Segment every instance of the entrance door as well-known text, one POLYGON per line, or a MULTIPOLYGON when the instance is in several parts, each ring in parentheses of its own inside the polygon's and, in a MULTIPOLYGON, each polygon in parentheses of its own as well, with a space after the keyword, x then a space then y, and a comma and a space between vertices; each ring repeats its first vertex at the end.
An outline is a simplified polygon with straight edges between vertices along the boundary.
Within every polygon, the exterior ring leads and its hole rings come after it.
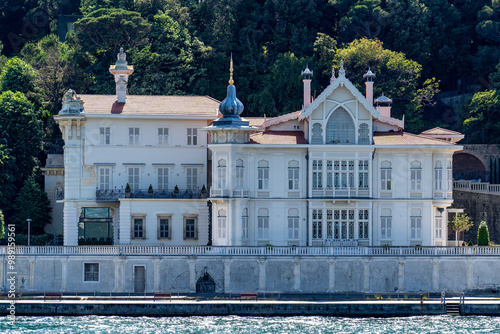
POLYGON ((135 266, 134 269, 134 278, 135 276, 134 291, 137 292, 144 292, 145 290, 145 267, 143 266, 135 266))

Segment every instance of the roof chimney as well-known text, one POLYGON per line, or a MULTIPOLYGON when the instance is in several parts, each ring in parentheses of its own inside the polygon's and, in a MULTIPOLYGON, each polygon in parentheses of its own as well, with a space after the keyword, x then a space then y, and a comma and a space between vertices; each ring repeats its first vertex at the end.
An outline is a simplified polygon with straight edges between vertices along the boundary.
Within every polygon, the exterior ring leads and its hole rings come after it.
POLYGON ((304 98, 303 105, 304 103, 304 108, 307 108, 311 103, 311 79, 313 75, 313 71, 310 71, 307 65, 305 70, 301 72, 301 75, 303 79, 304 87, 304 98))
POLYGON ((110 73, 114 76, 116 87, 117 103, 125 103, 126 101, 127 90, 128 78, 134 71, 133 66, 127 65, 126 56, 123 48, 120 48, 120 52, 117 57, 117 61, 115 65, 111 65, 109 69, 110 73))
POLYGON ((391 117, 391 107, 392 99, 391 99, 383 95, 381 96, 375 100, 376 109, 379 111, 381 116, 389 118, 391 117))
POLYGON ((374 79, 376 75, 372 72, 370 68, 369 68, 367 74, 366 72, 363 76, 363 78, 366 78, 366 83, 365 81, 366 89, 366 98, 371 105, 373 105, 373 79, 374 79))

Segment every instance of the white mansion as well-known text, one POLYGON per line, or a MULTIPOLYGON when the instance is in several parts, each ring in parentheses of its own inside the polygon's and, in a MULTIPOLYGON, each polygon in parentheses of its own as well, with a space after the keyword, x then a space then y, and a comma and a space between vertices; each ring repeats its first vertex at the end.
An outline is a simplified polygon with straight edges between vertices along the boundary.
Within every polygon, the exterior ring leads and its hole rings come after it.
POLYGON ((55 205, 62 205, 63 226, 54 221, 53 232, 64 234, 64 245, 93 244, 139 245, 208 245, 254 246, 271 244, 276 246, 431 245, 447 245, 447 212, 452 203, 452 154, 462 148, 454 143, 464 137, 458 133, 437 128, 417 135, 404 132, 404 120, 391 118, 391 100, 383 96, 373 101, 373 72, 366 73, 366 95, 361 94, 347 78, 343 66, 325 90, 312 102, 310 91, 311 73, 308 68, 302 73, 304 84, 304 109, 274 118, 239 118, 244 106, 236 97, 236 90, 231 78, 226 99, 221 103, 209 97, 191 96, 143 96, 127 95, 128 76, 134 72, 121 51, 116 64, 110 68, 116 83, 116 95, 78 95, 70 89, 64 96, 62 109, 55 118, 62 130, 64 142, 64 166, 51 173, 51 167, 45 168, 47 186, 52 192, 64 190, 64 197, 55 205))

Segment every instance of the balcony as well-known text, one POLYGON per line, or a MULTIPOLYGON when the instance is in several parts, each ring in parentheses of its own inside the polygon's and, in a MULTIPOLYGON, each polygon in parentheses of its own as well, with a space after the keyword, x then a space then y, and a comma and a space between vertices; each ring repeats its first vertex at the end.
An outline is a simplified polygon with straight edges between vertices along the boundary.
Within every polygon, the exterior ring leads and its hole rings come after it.
POLYGON ((207 199, 207 191, 185 189, 171 190, 160 190, 151 192, 146 189, 132 190, 128 192, 122 189, 104 190, 96 189, 96 201, 117 201, 121 198, 144 199, 207 199))
POLYGON ((230 197, 231 192, 232 194, 231 198, 248 198, 249 196, 249 191, 245 189, 237 189, 230 191, 232 190, 224 189, 217 189, 211 188, 210 193, 210 197, 220 198, 221 197, 230 197))
POLYGON ((370 193, 369 188, 357 188, 352 187, 348 188, 312 188, 312 197, 315 198, 368 198, 370 193))
POLYGON ((469 180, 459 180, 453 182, 453 190, 468 191, 482 193, 496 194, 500 194, 500 184, 491 184, 487 182, 473 182, 469 180))

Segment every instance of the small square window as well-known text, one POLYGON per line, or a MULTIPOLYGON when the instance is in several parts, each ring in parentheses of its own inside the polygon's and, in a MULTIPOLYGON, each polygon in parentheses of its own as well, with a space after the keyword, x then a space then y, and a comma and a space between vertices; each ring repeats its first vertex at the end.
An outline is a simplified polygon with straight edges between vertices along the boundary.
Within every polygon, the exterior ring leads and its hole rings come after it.
POLYGON ((169 216, 159 216, 158 219, 158 239, 170 239, 171 237, 171 217, 169 216))
POLYGON ((84 263, 84 281, 89 282, 98 282, 99 280, 99 263, 84 263))
POLYGON ((184 219, 184 239, 186 240, 190 239, 192 240, 196 240, 197 238, 197 217, 195 216, 185 216, 184 219))
POLYGON ((133 231, 132 235, 134 239, 144 239, 145 237, 145 228, 144 223, 145 217, 132 217, 133 231))

